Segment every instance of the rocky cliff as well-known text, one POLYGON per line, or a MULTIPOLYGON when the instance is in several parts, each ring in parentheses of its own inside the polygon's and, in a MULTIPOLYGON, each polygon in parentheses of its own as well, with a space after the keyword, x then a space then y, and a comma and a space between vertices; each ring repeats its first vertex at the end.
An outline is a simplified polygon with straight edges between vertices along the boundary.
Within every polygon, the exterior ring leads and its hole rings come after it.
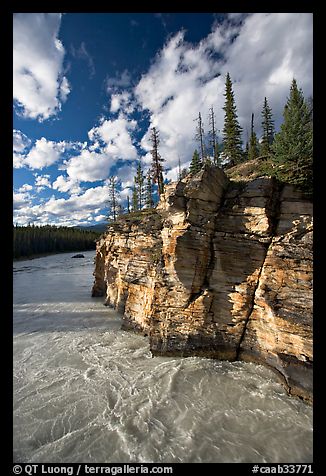
POLYGON ((117 221, 97 243, 95 278, 93 296, 105 295, 107 304, 116 307, 123 315, 123 328, 141 331, 149 337, 151 351, 155 355, 203 356, 212 358, 233 360, 240 359, 266 364, 275 370, 291 393, 307 400, 312 400, 312 204, 290 186, 282 186, 266 176, 243 182, 230 181, 222 170, 212 166, 207 166, 196 175, 168 185, 155 211, 139 217, 131 216, 117 221))

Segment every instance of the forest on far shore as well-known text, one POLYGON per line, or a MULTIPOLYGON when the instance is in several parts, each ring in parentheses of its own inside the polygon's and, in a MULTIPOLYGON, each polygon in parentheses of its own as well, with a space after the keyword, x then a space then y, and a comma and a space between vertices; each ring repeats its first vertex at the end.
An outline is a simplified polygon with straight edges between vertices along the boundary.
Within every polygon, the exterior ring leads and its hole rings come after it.
POLYGON ((63 252, 68 251, 82 251, 95 249, 95 242, 101 233, 97 231, 91 231, 87 229, 49 225, 43 226, 36 226, 34 225, 20 226, 17 225, 13 227, 13 258, 15 259, 42 254, 63 252))

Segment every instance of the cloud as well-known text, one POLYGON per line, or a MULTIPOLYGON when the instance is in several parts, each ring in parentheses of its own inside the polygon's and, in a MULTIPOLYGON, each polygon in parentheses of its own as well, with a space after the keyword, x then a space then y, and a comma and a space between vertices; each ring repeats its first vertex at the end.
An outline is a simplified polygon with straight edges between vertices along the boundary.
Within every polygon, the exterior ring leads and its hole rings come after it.
POLYGON ((14 129, 13 132, 13 151, 18 153, 22 153, 23 152, 30 146, 31 142, 31 140, 24 134, 19 130, 14 129))
POLYGON ((21 186, 18 190, 18 192, 22 192, 22 193, 30 191, 33 189, 33 188, 34 187, 29 184, 25 184, 21 186))
POLYGON ((45 201, 32 206, 25 195, 14 193, 14 223, 26 224, 29 222, 42 224, 53 223, 60 225, 64 225, 71 226, 95 220, 96 216, 103 215, 103 210, 107 207, 108 193, 108 186, 104 185, 87 189, 83 194, 76 196, 72 196, 67 199, 51 197, 45 201))
MULTIPOLYGON (((148 70, 141 78, 134 88, 131 87, 131 75, 127 69, 106 81, 107 91, 110 95, 110 112, 115 115, 109 119, 103 117, 88 133, 89 143, 51 142, 42 137, 31 148, 31 141, 20 131, 14 131, 14 166, 40 169, 59 162, 70 146, 75 152, 73 156, 66 154, 59 168, 67 173, 59 176, 52 184, 53 189, 71 195, 68 199, 52 197, 48 200, 32 206, 28 188, 16 191, 16 218, 22 221, 54 222, 63 224, 94 221, 96 216, 104 216, 108 193, 107 178, 113 173, 119 176, 122 189, 120 196, 124 201, 131 192, 139 148, 143 151, 142 161, 145 171, 151 163, 150 127, 156 126, 160 134, 159 151, 165 160, 166 178, 173 180, 177 177, 179 156, 182 167, 187 166, 198 143, 194 140, 198 111, 202 114, 205 132, 208 132, 208 109, 213 106, 216 117, 216 128, 221 132, 224 123, 225 79, 227 71, 231 75, 239 119, 244 129, 244 140, 246 140, 246 129, 250 129, 251 112, 255 114, 256 132, 260 135, 261 111, 265 95, 273 111, 276 127, 280 126, 283 110, 289 91, 292 78, 296 78, 306 97, 312 94, 312 15, 307 13, 256 13, 226 15, 223 21, 215 22, 210 33, 198 43, 186 42, 186 31, 180 31, 169 39, 153 60, 148 70), (105 185, 82 190, 79 182, 94 182, 103 180, 105 185), (148 119, 149 126, 147 131, 142 131, 134 118, 148 119)), ((56 93, 58 98, 68 96, 70 85, 62 79, 56 93)))
POLYGON ((134 178, 136 174, 137 169, 135 163, 132 164, 130 163, 126 165, 124 165, 116 170, 116 173, 119 179, 121 184, 121 188, 123 189, 132 187, 134 184, 134 178))
POLYGON ((295 77, 307 97, 312 94, 313 62, 313 34, 312 13, 256 13, 247 16, 243 22, 236 39, 229 46, 225 54, 226 61, 222 69, 223 74, 229 71, 235 87, 240 121, 244 127, 249 126, 251 112, 255 113, 256 121, 259 131, 261 119, 260 115, 264 97, 268 98, 273 111, 277 128, 282 121, 282 115, 293 77, 295 77))
MULTIPOLYGON (((196 124, 195 120, 200 110, 205 118, 209 108, 215 102, 218 95, 223 93, 223 81, 218 77, 220 66, 210 57, 211 42, 201 42, 197 47, 193 47, 184 41, 184 32, 180 32, 171 39, 157 56, 148 73, 142 77, 135 89, 135 95, 142 107, 150 111, 150 127, 156 126, 160 133, 160 153, 166 161, 166 165, 174 167, 178 162, 178 155, 180 155, 182 163, 189 160, 189 156, 197 145, 194 140, 196 124)), ((151 149, 148 130, 141 142, 142 147, 147 151, 151 149)))
POLYGON ((78 181, 71 178, 61 175, 53 182, 52 187, 54 189, 64 193, 76 194, 80 193, 81 189, 81 188, 78 181))
POLYGON ((23 159, 22 163, 32 169, 42 169, 46 167, 50 166, 57 162, 60 158, 65 149, 65 142, 58 142, 49 141, 43 137, 40 139, 36 140, 35 144, 28 153, 23 159))
POLYGON ((106 84, 107 92, 111 92, 112 89, 121 88, 126 88, 130 86, 131 84, 131 76, 130 72, 126 69, 120 74, 117 72, 115 77, 108 77, 106 80, 106 84))
POLYGON ((32 199, 29 193, 25 191, 20 191, 18 192, 13 192, 13 208, 14 212, 18 210, 24 209, 28 209, 30 205, 32 199))
MULTIPOLYGON (((251 112, 255 113, 256 132, 260 133, 261 112, 264 96, 268 98, 274 114, 277 129, 282 121, 282 113, 289 91, 291 81, 294 76, 308 97, 312 92, 312 15, 307 13, 257 13, 247 15, 234 15, 224 21, 213 25, 211 33, 197 44, 192 44, 185 41, 185 31, 181 31, 170 38, 156 57, 148 71, 134 88, 134 94, 140 106, 150 114, 150 128, 154 126, 158 128, 161 140, 160 151, 168 169, 175 167, 180 156, 182 165, 191 159, 194 148, 199 146, 194 140, 196 125, 194 121, 200 111, 203 117, 205 133, 209 132, 207 116, 210 106, 214 107, 217 129, 222 131, 224 120, 224 94, 226 73, 230 72, 236 101, 239 120, 245 131, 250 125, 251 112)), ((149 129, 141 139, 140 144, 145 151, 150 150, 149 129)))
POLYGON ((70 90, 68 80, 63 74, 63 63, 65 52, 64 48, 58 37, 62 15, 57 13, 15 13, 13 19, 13 96, 17 110, 25 117, 42 121, 56 114, 61 108, 61 104, 65 101, 70 90))
POLYGON ((30 146, 31 144, 31 140, 24 134, 21 131, 13 129, 13 167, 16 168, 20 168, 24 167, 24 163, 25 155, 27 150, 30 146))
POLYGON ((90 151, 85 149, 78 155, 64 162, 67 173, 72 180, 77 181, 93 182, 105 179, 109 174, 110 169, 113 164, 112 161, 108 155, 102 152, 98 153, 94 151, 90 151))
POLYGON ((132 98, 132 94, 126 91, 124 91, 124 92, 112 94, 111 97, 111 102, 110 111, 111 113, 115 113, 122 109, 124 113, 129 114, 130 114, 135 110, 135 106, 134 102, 132 98))
POLYGON ((96 222, 101 222, 106 220, 107 219, 107 215, 99 215, 95 217, 94 220, 96 222))
POLYGON ((42 175, 35 174, 35 186, 37 187, 37 191, 40 192, 42 189, 43 191, 45 187, 50 188, 51 188, 51 184, 49 180, 50 179, 50 175, 46 175, 40 176, 42 175))
POLYGON ((63 141, 57 142, 48 140, 44 137, 37 139, 33 145, 31 140, 19 130, 13 130, 13 148, 14 152, 13 157, 13 168, 20 168, 27 167, 33 169, 41 169, 52 165, 60 160, 65 152, 72 151, 76 151, 78 152, 86 147, 87 143, 68 141, 63 141))
MULTIPOLYGON (((113 164, 119 160, 133 160, 137 158, 137 150, 132 141, 132 132, 136 129, 137 123, 135 120, 128 120, 124 115, 120 113, 118 118, 113 120, 106 120, 102 119, 99 126, 93 127, 88 133, 89 139, 101 148, 102 154, 97 154, 99 161, 104 161, 105 165, 113 164), (101 159, 100 155, 104 155, 101 159)), ((107 177, 102 174, 103 179, 107 177)))

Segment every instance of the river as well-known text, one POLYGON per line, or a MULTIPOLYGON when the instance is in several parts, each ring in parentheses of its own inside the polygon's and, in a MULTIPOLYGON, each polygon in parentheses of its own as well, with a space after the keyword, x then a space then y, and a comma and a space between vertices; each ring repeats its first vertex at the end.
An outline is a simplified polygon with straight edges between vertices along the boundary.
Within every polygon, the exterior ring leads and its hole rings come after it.
POLYGON ((102 298, 91 298, 95 251, 83 252, 85 258, 72 259, 73 253, 65 253, 29 260, 14 262, 14 338, 13 440, 15 462, 52 463, 176 463, 189 462, 312 463, 312 407, 297 399, 289 396, 270 370, 255 364, 239 362, 221 362, 209 359, 151 357, 147 338, 120 330, 121 319, 115 311, 104 306, 102 298))

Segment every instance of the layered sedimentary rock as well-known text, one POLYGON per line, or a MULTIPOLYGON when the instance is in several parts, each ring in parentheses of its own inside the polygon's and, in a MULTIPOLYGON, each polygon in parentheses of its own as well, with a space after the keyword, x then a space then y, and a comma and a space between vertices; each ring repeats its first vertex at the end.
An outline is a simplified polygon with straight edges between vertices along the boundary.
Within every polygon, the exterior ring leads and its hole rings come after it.
POLYGON ((106 296, 106 304, 119 310, 124 316, 124 328, 138 330, 146 333, 149 329, 149 324, 152 312, 154 289, 156 284, 157 264, 161 254, 161 219, 154 211, 150 216, 128 218, 116 223, 109 228, 109 232, 97 242, 94 273, 95 279, 92 292, 93 296, 106 296))
POLYGON ((270 365, 282 376, 290 392, 311 400, 312 388, 312 204, 289 186, 282 187, 271 178, 265 177, 242 183, 229 181, 223 171, 215 167, 207 166, 194 176, 167 186, 155 212, 138 221, 125 219, 110 227, 107 233, 97 244, 94 295, 106 295, 106 302, 122 311, 125 328, 140 330, 149 336, 151 352, 155 355, 199 355, 213 358, 234 360, 239 359, 252 360, 270 365))
POLYGON ((312 289, 312 245, 313 235, 312 212, 312 204, 304 199, 291 186, 286 186, 280 195, 279 210, 279 218, 276 229, 264 261, 255 295, 254 305, 247 324, 240 352, 240 357, 247 360, 262 360, 280 372, 283 376, 291 393, 311 399, 312 393, 312 363, 313 359, 312 338, 312 316, 313 312, 312 289))

